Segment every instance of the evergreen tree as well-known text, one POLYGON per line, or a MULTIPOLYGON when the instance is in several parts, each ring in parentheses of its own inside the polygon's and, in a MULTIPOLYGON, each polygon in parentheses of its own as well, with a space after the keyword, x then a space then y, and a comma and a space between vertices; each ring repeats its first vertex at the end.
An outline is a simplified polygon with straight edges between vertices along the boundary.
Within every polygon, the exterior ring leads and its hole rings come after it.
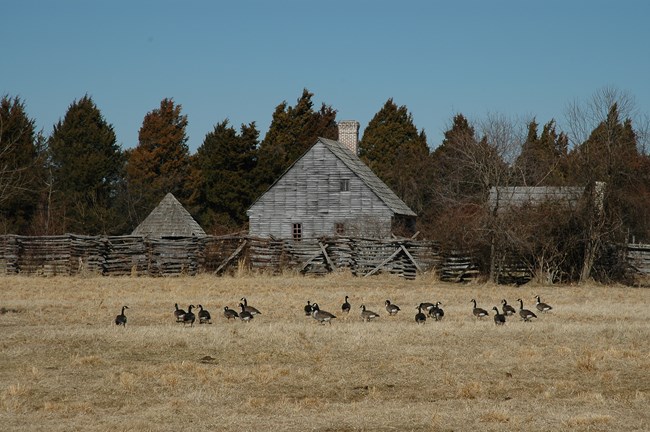
POLYGON ((402 170, 408 167, 396 166, 397 161, 406 155, 417 158, 427 157, 429 152, 424 132, 418 132, 413 122, 412 116, 405 106, 398 107, 391 98, 384 105, 375 115, 366 128, 359 144, 359 156, 375 173, 391 187, 397 187, 397 178, 402 170))
POLYGON ((430 156, 430 161, 434 175, 431 184, 433 196, 429 209, 431 222, 431 237, 455 247, 476 247, 481 238, 476 234, 482 230, 481 211, 487 195, 490 182, 484 183, 480 161, 486 158, 480 153, 494 154, 487 146, 484 140, 478 141, 474 128, 463 114, 456 114, 453 119, 452 126, 445 132, 443 141, 430 156))
POLYGON ((424 131, 419 132, 413 122, 412 116, 404 105, 399 107, 389 98, 382 108, 375 115, 366 128, 359 144, 359 156, 373 171, 380 178, 418 214, 426 207, 429 200, 427 196, 428 190, 427 186, 431 171, 428 161, 429 152, 424 131))
POLYGON ((337 139, 338 133, 336 122, 336 111, 323 103, 319 111, 314 111, 312 99, 313 95, 306 88, 294 107, 288 106, 285 101, 276 107, 269 130, 259 147, 257 168, 255 174, 258 195, 262 193, 294 162, 321 137, 333 139, 337 139))
POLYGON ((174 103, 172 99, 165 98, 161 102, 159 107, 146 114, 139 132, 139 141, 138 146, 129 152, 126 170, 129 197, 131 201, 132 219, 136 225, 143 220, 167 193, 171 193, 182 202, 189 197, 188 184, 190 173, 190 157, 186 134, 187 116, 181 114, 182 106, 174 103))
POLYGON ((537 136, 538 125, 534 120, 529 123, 527 141, 523 144, 521 152, 515 161, 514 168, 515 183, 530 186, 561 186, 566 184, 568 172, 568 139, 565 133, 557 134, 554 119, 547 123, 544 127, 541 136, 537 136))
POLYGON ((489 186, 496 185, 497 178, 489 174, 494 171, 493 164, 502 169, 505 165, 498 155, 495 149, 488 144, 486 138, 478 139, 474 128, 463 114, 458 114, 454 117, 452 127, 444 133, 444 138, 441 144, 431 155, 433 167, 436 174, 435 188, 436 192, 436 199, 443 203, 454 205, 460 202, 478 204, 484 202, 489 190, 489 186))
POLYGON ((190 201, 196 211, 200 223, 207 231, 226 232, 241 228, 247 220, 246 211, 252 203, 255 196, 252 173, 255 167, 259 133, 254 123, 242 125, 240 134, 225 120, 215 126, 213 131, 207 134, 202 145, 198 149, 192 160, 195 183, 193 187, 193 194, 190 201))
POLYGON ((634 166, 635 161, 639 154, 637 149, 636 136, 629 118, 622 122, 619 117, 617 104, 615 102, 610 108, 606 119, 599 123, 591 133, 588 139, 577 148, 573 155, 577 161, 579 171, 576 173, 589 182, 602 181, 612 185, 622 185, 630 180, 630 168, 634 166))
POLYGON ((44 144, 42 135, 35 132, 35 122, 27 116, 23 102, 17 97, 3 96, 0 100, 0 232, 7 233, 25 234, 29 232, 38 206, 39 192, 43 189, 45 175, 44 160, 44 144))
POLYGON ((120 229, 115 212, 112 206, 123 163, 123 154, 116 142, 116 138, 112 125, 107 123, 90 97, 86 95, 78 101, 72 103, 63 120, 57 123, 48 141, 52 175, 51 184, 54 198, 51 204, 51 213, 56 215, 60 226, 51 228, 59 232, 72 232, 82 234, 93 234, 112 233, 120 229))
POLYGON ((570 155, 574 165, 573 176, 590 186, 591 198, 586 205, 581 219, 584 245, 584 255, 580 279, 584 282, 591 278, 593 268, 606 245, 610 243, 625 242, 629 234, 643 238, 650 233, 646 218, 638 217, 648 210, 639 209, 647 200, 647 183, 648 177, 643 156, 638 153, 636 135, 630 119, 621 122, 617 103, 613 103, 609 108, 606 118, 595 127, 585 142, 579 145, 570 155), (600 189, 596 182, 603 182, 604 189, 600 189))

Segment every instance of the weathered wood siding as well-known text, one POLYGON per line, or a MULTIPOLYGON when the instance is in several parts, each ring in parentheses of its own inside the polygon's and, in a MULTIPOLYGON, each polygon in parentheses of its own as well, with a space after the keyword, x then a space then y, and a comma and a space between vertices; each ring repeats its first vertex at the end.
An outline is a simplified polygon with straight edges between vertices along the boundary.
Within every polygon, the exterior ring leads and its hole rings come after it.
POLYGON ((249 209, 249 235, 258 237, 293 238, 293 223, 302 224, 302 237, 307 238, 314 238, 336 234, 336 224, 343 224, 345 236, 363 236, 379 238, 390 237, 393 212, 361 180, 323 144, 319 142, 314 146, 264 195, 249 209), (349 180, 349 191, 340 191, 341 180, 349 180))

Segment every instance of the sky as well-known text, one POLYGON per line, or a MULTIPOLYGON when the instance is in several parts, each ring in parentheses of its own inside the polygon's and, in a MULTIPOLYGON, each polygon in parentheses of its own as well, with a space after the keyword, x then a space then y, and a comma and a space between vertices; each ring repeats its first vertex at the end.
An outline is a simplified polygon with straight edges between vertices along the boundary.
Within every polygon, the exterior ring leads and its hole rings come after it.
POLYGON ((136 147, 144 115, 160 106, 161 99, 172 98, 188 119, 188 146, 193 154, 214 126, 226 119, 238 130, 242 124, 256 123, 262 139, 271 122, 274 109, 284 101, 293 107, 305 88, 313 93, 315 110, 325 103, 337 111, 337 120, 358 120, 362 131, 389 98, 408 109, 417 128, 426 132, 430 148, 436 148, 458 112, 473 121, 494 114, 511 118, 535 118, 540 125, 554 118, 561 128, 569 103, 585 101, 604 88, 612 87, 632 96, 640 113, 650 115, 650 3, 646 0, 537 0, 372 1, 248 0, 212 1, 187 0, 56 0, 0 0, 0 94, 22 99, 28 115, 47 136, 73 102, 89 94, 108 123, 112 125, 123 149, 136 147))

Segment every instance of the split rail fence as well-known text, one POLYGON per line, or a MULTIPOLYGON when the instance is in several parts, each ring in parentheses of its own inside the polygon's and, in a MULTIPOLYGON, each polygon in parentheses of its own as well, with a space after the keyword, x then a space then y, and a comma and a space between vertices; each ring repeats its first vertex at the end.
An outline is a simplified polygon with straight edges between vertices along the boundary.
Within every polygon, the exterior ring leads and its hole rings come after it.
MULTIPOLYGON (((373 239, 334 237, 296 241, 238 236, 220 236, 169 238, 152 239, 140 236, 85 236, 69 235, 34 237, 11 235, 0 236, 0 275, 20 274, 45 276, 91 274, 110 276, 138 275, 161 276, 234 273, 241 268, 273 273, 290 270, 319 275, 344 269, 362 277, 384 272, 395 274, 413 280, 419 272, 435 272, 441 280, 459 282, 477 278, 481 272, 474 251, 444 251, 437 242, 406 239, 379 240, 373 239)), ((628 268, 635 274, 650 278, 650 244, 627 244, 628 268)), ((498 266, 505 279, 527 278, 523 265, 503 262, 498 266)))
POLYGON ((650 277, 650 244, 644 244, 632 243, 627 245, 627 257, 628 265, 633 272, 643 276, 644 277, 650 277))
POLYGON ((289 268, 308 274, 321 274, 346 269, 359 276, 369 276, 383 271, 395 274, 413 280, 418 272, 437 271, 443 280, 457 280, 478 275, 478 270, 472 258, 459 252, 443 253, 436 242, 405 239, 383 240, 355 238, 336 238, 304 239, 300 241, 268 239, 243 236, 221 236, 169 238, 156 239, 139 236, 84 236, 68 234, 67 235, 34 237, 11 235, 0 236, 0 274, 41 275, 45 276, 62 275, 94 274, 110 276, 137 275, 159 276, 233 273, 241 267, 275 274, 289 268))

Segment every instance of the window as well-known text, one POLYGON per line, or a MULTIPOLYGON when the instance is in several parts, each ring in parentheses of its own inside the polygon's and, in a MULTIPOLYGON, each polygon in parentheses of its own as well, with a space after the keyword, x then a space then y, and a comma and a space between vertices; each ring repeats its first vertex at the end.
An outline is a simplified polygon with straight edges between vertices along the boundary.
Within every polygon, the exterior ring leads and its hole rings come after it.
POLYGON ((292 232, 294 241, 295 240, 301 240, 302 236, 302 224, 300 223, 293 223, 293 230, 292 232))
POLYGON ((335 233, 338 235, 344 235, 345 233, 345 227, 344 223, 340 222, 336 222, 338 223, 335 223, 335 233))
POLYGON ((340 182, 340 191, 343 192, 347 192, 350 190, 349 179, 341 179, 340 182))

